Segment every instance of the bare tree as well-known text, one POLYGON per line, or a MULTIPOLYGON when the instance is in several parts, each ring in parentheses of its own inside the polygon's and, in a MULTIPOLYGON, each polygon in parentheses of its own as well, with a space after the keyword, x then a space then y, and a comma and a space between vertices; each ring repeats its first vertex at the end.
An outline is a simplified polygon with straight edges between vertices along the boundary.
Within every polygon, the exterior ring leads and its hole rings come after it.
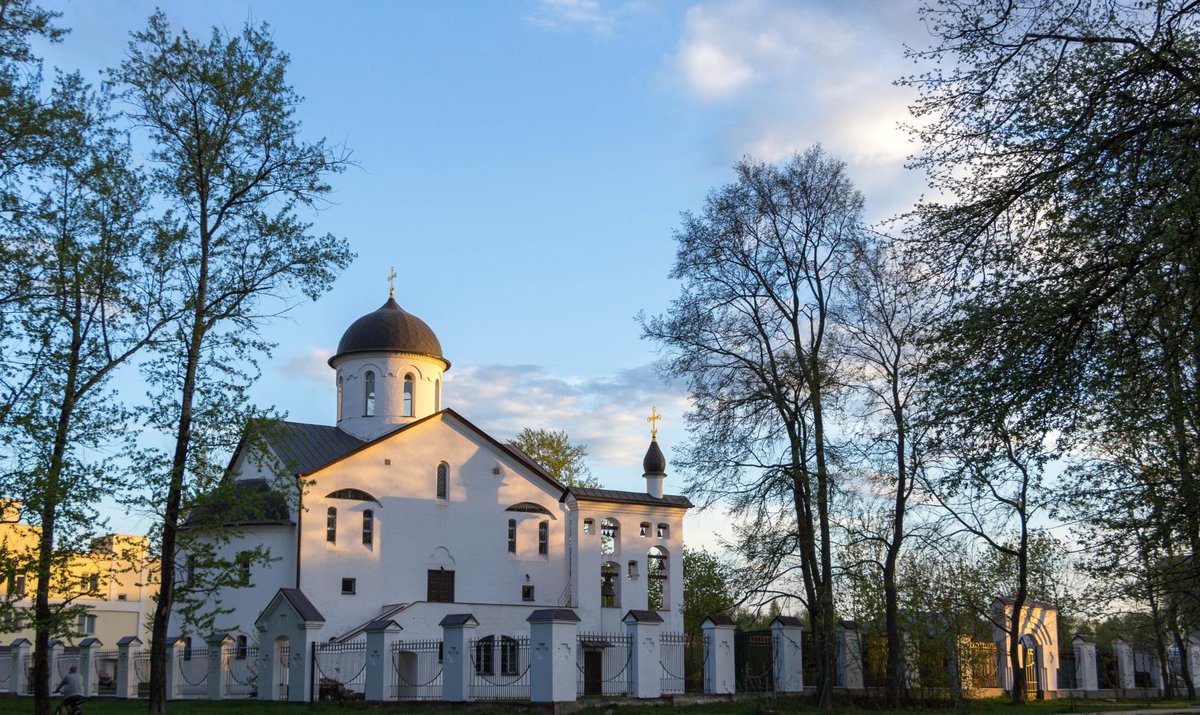
POLYGON ((836 301, 841 300, 862 232, 863 198, 845 175, 844 165, 815 147, 777 166, 746 159, 735 165, 736 182, 711 192, 700 215, 685 212, 672 277, 682 282, 681 293, 665 315, 643 320, 643 335, 664 345, 667 355, 660 367, 666 375, 686 378, 695 408, 685 416, 692 438, 679 465, 690 473, 688 490, 711 501, 724 499, 736 514, 746 516, 745 553, 759 565, 765 582, 775 582, 798 567, 815 641, 821 707, 830 709, 835 663, 831 506, 834 488, 830 411, 840 392, 840 364, 831 335, 836 301))

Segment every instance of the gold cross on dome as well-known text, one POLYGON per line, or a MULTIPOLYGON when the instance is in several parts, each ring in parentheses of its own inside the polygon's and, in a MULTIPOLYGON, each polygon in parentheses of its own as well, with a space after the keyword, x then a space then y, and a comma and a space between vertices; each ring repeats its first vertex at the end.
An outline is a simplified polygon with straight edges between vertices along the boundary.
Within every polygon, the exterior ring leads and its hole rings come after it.
POLYGON ((394 280, 397 276, 393 265, 387 278, 389 282, 389 297, 394 297, 394 280))
POLYGON ((657 433, 657 421, 663 418, 656 412, 656 407, 652 407, 652 411, 651 416, 647 418, 647 422, 651 423, 652 427, 651 433, 652 435, 652 439, 656 439, 657 433))

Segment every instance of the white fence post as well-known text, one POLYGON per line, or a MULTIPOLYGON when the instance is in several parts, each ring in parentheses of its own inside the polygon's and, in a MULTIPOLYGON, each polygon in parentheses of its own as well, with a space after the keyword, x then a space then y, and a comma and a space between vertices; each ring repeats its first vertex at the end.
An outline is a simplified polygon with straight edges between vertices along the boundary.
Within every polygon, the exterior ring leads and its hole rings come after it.
POLYGON ((774 655, 774 684, 776 692, 801 692, 803 688, 802 644, 803 632, 800 620, 793 616, 777 616, 769 626, 773 635, 774 655))
POLYGON ((736 670, 734 654, 735 648, 735 623, 727 615, 713 614, 706 617, 701 625, 704 636, 704 693, 709 694, 730 694, 736 691, 736 670))
POLYGON ((440 623, 443 631, 443 700, 450 702, 465 702, 471 699, 470 693, 471 657, 471 636, 478 622, 473 614, 451 614, 444 617, 440 623))
POLYGON ((390 690, 390 676, 392 672, 392 646, 401 630, 400 626, 390 619, 372 621, 365 627, 367 658, 365 674, 365 700, 375 702, 395 699, 390 690))
POLYGON ((166 648, 166 676, 165 680, 166 690, 166 698, 170 700, 179 699, 181 684, 181 662, 186 645, 184 638, 180 637, 175 637, 167 639, 166 648))
POLYGON ((1132 648, 1130 644, 1119 637, 1113 641, 1113 648, 1117 658, 1119 688, 1128 690, 1135 687, 1134 666, 1132 648))
POLYGON ((577 646, 579 617, 570 609, 564 608, 536 609, 527 619, 530 625, 530 693, 532 702, 574 702, 577 697, 577 646))
POLYGON ((95 682, 97 675, 95 671, 94 656, 103 644, 97 638, 89 637, 80 642, 79 651, 79 663, 78 672, 85 697, 96 693, 95 682))
POLYGON ((1097 650, 1094 639, 1090 636, 1078 633, 1072 640, 1072 645, 1075 657, 1076 680, 1075 680, 1076 688, 1085 692, 1098 690, 1097 650))
POLYGON ((29 673, 26 668, 26 663, 31 651, 31 642, 24 638, 18 638, 10 644, 11 667, 10 680, 11 685, 9 693, 13 695, 25 695, 29 689, 29 673))
POLYGON ((662 697, 662 669, 660 650, 660 633, 663 620, 657 612, 650 610, 630 610, 623 619, 630 639, 632 680, 629 697, 646 699, 662 697))
POLYGON ((861 654, 861 640, 855 623, 851 621, 842 621, 838 629, 838 641, 837 666, 839 673, 841 685, 849 691, 860 691, 864 689, 863 666, 861 654))
POLYGON ((125 699, 137 698, 139 680, 136 667, 136 658, 142 643, 137 636, 125 636, 118 640, 117 644, 118 652, 118 660, 115 680, 116 684, 115 697, 125 699))
POLYGON ((229 658, 229 648, 235 640, 227 634, 214 634, 205 639, 208 649, 207 673, 206 682, 208 700, 220 700, 224 698, 229 674, 228 662, 229 658))

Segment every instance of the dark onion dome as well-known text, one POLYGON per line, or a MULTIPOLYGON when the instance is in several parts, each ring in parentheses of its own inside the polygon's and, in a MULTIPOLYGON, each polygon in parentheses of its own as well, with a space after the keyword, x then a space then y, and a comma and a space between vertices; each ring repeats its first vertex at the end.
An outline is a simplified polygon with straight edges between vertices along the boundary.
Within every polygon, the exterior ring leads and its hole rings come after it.
POLYGON ((649 475, 661 475, 665 473, 666 462, 665 458, 655 438, 651 443, 645 456, 643 462, 644 474, 649 475))
POLYGON ((347 354, 369 352, 404 352, 431 357, 443 361, 448 369, 451 364, 443 356, 439 340, 426 323, 419 318, 403 310, 396 302, 392 296, 386 303, 375 311, 361 317, 352 323, 342 336, 335 354, 329 361, 331 365, 336 359, 347 354))

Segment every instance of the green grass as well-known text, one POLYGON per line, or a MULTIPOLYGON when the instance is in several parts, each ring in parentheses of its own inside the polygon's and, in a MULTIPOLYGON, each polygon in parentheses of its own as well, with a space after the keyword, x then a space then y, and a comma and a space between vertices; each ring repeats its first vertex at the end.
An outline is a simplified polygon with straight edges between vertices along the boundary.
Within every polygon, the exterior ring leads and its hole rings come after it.
MULTIPOLYGON (((1125 710, 1197 708, 1198 704, 1182 700, 1166 701, 1150 701, 1149 708, 1144 700, 1121 701, 1077 700, 1073 704, 1067 700, 1038 701, 1017 708, 1003 699, 969 701, 958 709, 948 706, 911 706, 894 711, 872 701, 858 700, 838 701, 835 711, 838 715, 1049 715, 1125 710)), ((167 711, 172 715, 247 715, 301 713, 337 713, 386 710, 414 715, 466 711, 474 713, 510 713, 524 709, 520 705, 491 709, 482 704, 454 707, 443 704, 402 703, 393 705, 366 704, 361 702, 307 704, 264 702, 251 700, 215 701, 171 701, 167 711)), ((712 702, 684 707, 667 705, 618 705, 620 701, 584 702, 580 715, 662 715, 668 712, 682 711, 692 715, 760 715, 767 713, 817 715, 812 698, 779 698, 765 697, 761 699, 712 702)), ((126 715, 146 712, 146 701, 139 700, 92 699, 85 703, 85 715, 126 715)), ((32 711, 32 699, 0 697, 0 714, 11 715, 32 711)))

